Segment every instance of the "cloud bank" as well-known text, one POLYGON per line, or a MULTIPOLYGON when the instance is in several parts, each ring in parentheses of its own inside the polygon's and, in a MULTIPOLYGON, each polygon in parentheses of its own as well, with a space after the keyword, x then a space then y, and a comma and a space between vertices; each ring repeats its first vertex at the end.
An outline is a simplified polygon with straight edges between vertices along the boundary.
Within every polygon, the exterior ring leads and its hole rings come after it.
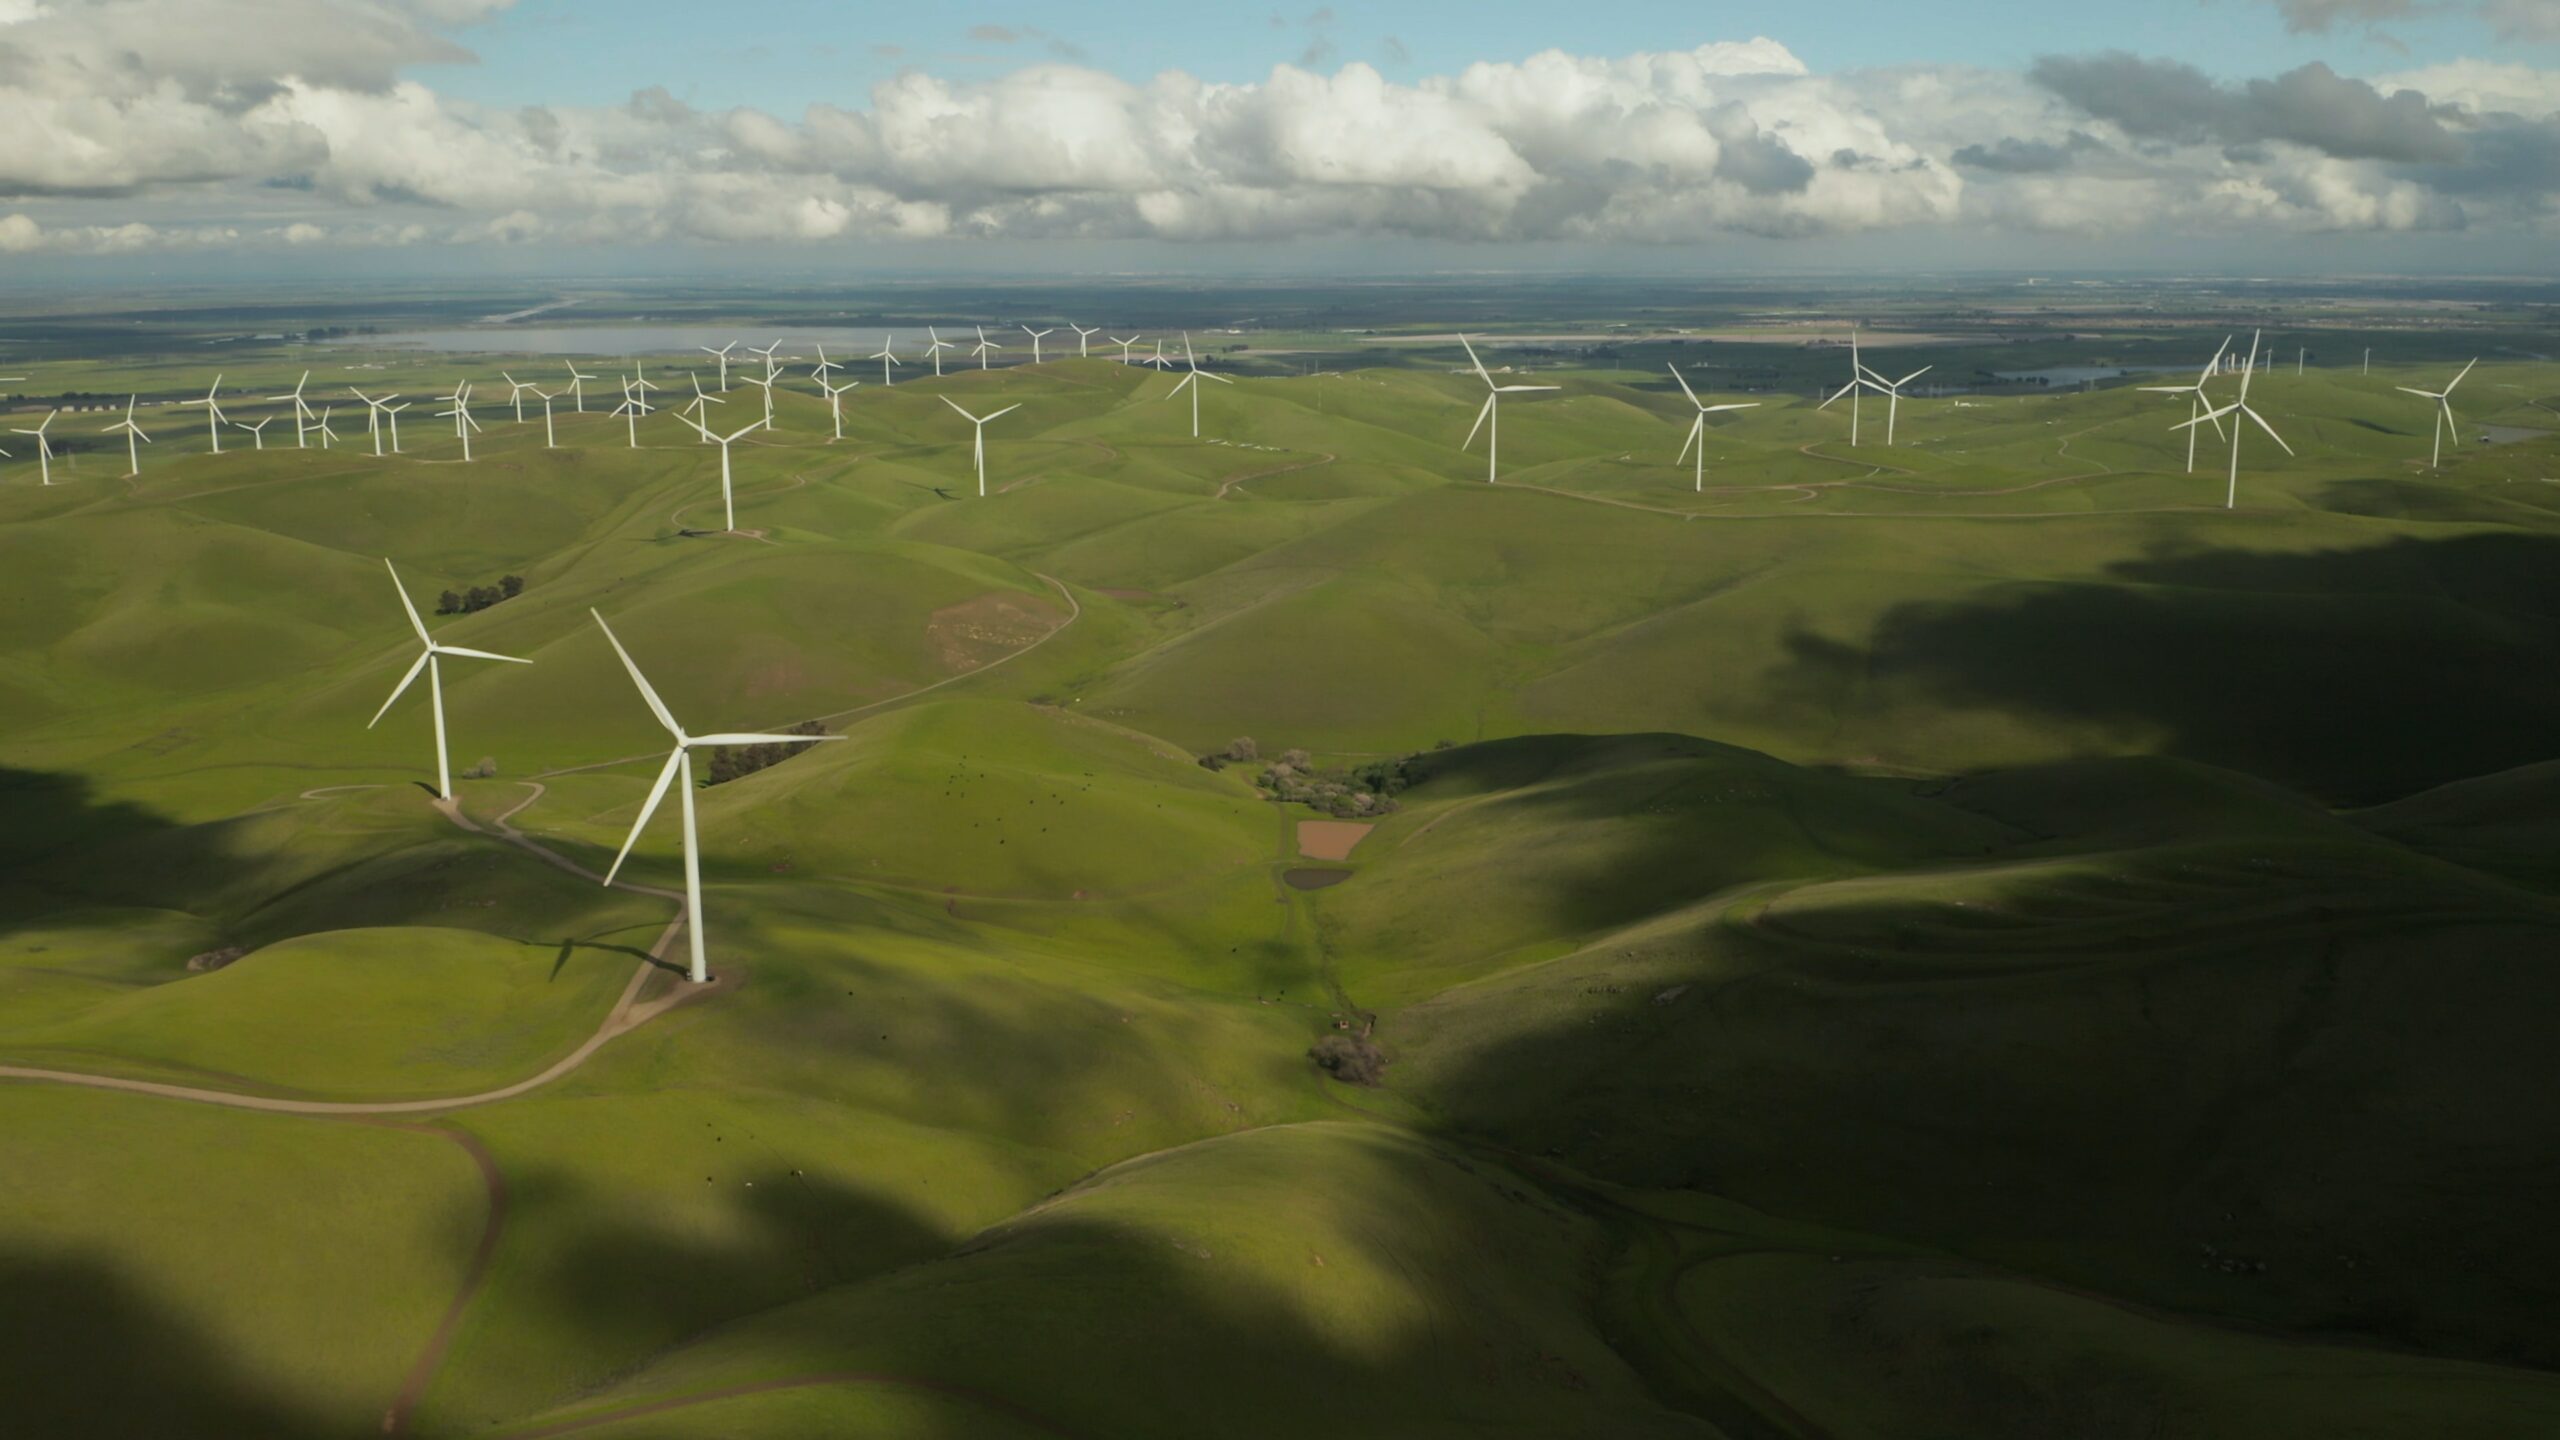
MULTIPOLYGON (((1768 37, 1608 58, 1551 52, 1400 84, 1364 64, 1279 66, 1253 84, 1213 84, 1173 71, 1136 84, 1062 57, 966 85, 911 69, 847 104, 699 110, 652 86, 617 106, 488 108, 438 93, 417 71, 469 59, 467 32, 506 0, 0 0, 0 252, 84 253, 206 246, 941 241, 981 238, 1215 242, 1397 235, 1439 241, 1692 245, 1724 235, 1794 237, 1970 227, 2110 236, 2144 230, 2294 233, 2550 226, 2560 194, 2560 76, 2512 64, 2465 62, 2397 76, 2353 77, 2319 65, 2230 85, 2181 62, 2123 54, 2047 56, 2022 73, 1933 66, 1821 76, 1768 37)), ((2394 4, 2313 0, 2287 7, 2305 26, 2389 17, 2394 4)))

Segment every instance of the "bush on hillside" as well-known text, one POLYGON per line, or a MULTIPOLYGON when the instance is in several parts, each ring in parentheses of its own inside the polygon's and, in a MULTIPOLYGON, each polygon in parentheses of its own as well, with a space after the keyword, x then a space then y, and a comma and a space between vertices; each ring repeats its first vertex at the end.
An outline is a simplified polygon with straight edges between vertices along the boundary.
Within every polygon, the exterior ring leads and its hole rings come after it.
POLYGON ((461 593, 448 589, 440 593, 437 609, 438 614, 467 614, 483 610, 521 594, 526 583, 521 575, 505 575, 496 586, 476 586, 461 593))
POLYGON ((1343 1033, 1324 1036, 1308 1052, 1311 1059, 1334 1078, 1354 1085, 1375 1086, 1381 1082, 1389 1061, 1383 1052, 1368 1036, 1343 1033))
MULTIPOLYGON (((714 747, 709 756, 707 785, 718 785, 750 775, 811 747, 800 744, 765 744, 733 747, 714 747)), ((787 727, 784 734, 819 736, 829 733, 823 723, 814 720, 787 727)))

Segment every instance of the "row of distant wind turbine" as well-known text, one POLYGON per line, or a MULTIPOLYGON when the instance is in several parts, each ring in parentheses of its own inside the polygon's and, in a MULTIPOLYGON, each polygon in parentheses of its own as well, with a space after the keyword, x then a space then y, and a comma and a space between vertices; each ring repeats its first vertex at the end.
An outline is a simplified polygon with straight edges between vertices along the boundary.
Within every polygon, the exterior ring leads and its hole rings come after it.
MULTIPOLYGON (((591 611, 656 719, 676 741, 626 840, 601 883, 610 886, 673 783, 681 780, 680 804, 690 979, 697 984, 709 980, 691 756, 693 750, 705 746, 805 744, 842 738, 830 735, 731 733, 690 736, 676 720, 600 614, 591 611)), ((389 560, 385 563, 422 651, 367 726, 374 728, 423 672, 427 675, 435 743, 438 798, 449 806, 453 801, 448 738, 441 678, 441 660, 452 657, 531 665, 528 659, 440 643, 427 629, 389 560)))

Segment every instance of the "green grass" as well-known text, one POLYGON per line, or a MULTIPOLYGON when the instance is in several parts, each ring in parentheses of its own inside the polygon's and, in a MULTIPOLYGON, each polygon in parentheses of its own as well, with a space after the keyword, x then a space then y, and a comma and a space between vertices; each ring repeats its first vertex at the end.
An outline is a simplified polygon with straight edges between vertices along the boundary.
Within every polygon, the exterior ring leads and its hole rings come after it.
MULTIPOLYGON (((718 527, 717 455, 670 419, 563 418, 559 451, 490 404, 472 466, 434 423, 402 427, 409 454, 225 451, 167 410, 138 479, 93 451, 55 488, 0 484, 0 1061, 338 1100, 466 1094, 532 1075, 588 1036, 674 907, 555 868, 492 833, 499 815, 579 866, 611 863, 668 743, 594 625, 599 610, 693 733, 824 720, 841 738, 698 796, 713 992, 613 1039, 572 1076, 445 1121, 485 1145, 509 1186, 508 1225, 415 1421, 419 1436, 505 1435, 576 1417, 601 1434, 888 1434, 1907 1435, 2521 1433, 2548 1422, 2560 1264, 2546 1235, 2555 936, 2548 738, 2560 724, 2560 503, 2551 438, 2424 462, 2401 371, 2265 377, 2255 393, 2301 456, 2248 455, 2232 512, 2212 442, 2191 476, 2171 406, 2129 390, 1913 400, 1895 447, 1782 389, 1710 429, 1705 489, 1675 459, 1689 414, 1658 361, 1750 358, 1637 341, 1503 412, 1501 486, 1460 445, 1480 390, 1436 349, 1374 345, 1377 367, 1216 388, 1195 444, 1169 378, 1100 361, 926 376, 848 394, 842 443, 806 393, 735 453, 739 535, 718 527), (1335 765, 1412 755, 1411 784, 1328 890, 1290 889, 1295 809, 1195 760, 1243 735, 1335 765), (366 724, 415 653, 381 560, 418 598, 522 574, 524 594, 432 632, 534 664, 454 663, 445 691, 467 831, 433 810, 424 694, 366 724), (1309 1049, 1366 1032, 1387 1064, 1374 1088, 1327 1078, 1309 1049), (996 408, 984 501, 944 396, 996 408)), ((372 1431, 479 1239, 479 1184, 449 1139, 10 1082, 0 1126, 35 1162, 0 1166, 0 1264, 65 1298, 8 1337, 57 1433, 372 1431)), ((421 394, 514 360, 347 353, 336 376, 421 394)), ((83 383, 202 389, 193 362, 137 354, 69 362, 83 383)), ((2470 383, 2526 424, 2548 368, 2493 363, 2470 383)), ((682 884, 670 804, 624 872, 643 886, 682 884)), ((244 354, 225 386, 274 394, 303 362, 244 354)), ((1760 346, 1790 387, 1833 356, 1760 346)))

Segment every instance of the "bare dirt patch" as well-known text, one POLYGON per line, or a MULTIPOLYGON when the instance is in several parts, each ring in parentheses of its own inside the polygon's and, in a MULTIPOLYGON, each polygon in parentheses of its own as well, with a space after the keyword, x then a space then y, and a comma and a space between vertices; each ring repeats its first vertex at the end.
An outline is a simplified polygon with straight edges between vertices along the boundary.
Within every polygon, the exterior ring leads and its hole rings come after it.
POLYGON ((962 673, 983 667, 1033 645, 1057 627, 1063 615, 1056 605, 1042 598, 1009 592, 995 592, 936 611, 928 618, 927 637, 938 663, 948 670, 962 673))
POLYGON ((1289 887, 1302 891, 1326 888, 1352 878, 1354 871, 1300 867, 1284 871, 1282 878, 1289 887))
POLYGON ((1298 827, 1298 849, 1309 858, 1338 861, 1348 859, 1356 846, 1374 828, 1370 823, 1326 820, 1302 820, 1298 827))

